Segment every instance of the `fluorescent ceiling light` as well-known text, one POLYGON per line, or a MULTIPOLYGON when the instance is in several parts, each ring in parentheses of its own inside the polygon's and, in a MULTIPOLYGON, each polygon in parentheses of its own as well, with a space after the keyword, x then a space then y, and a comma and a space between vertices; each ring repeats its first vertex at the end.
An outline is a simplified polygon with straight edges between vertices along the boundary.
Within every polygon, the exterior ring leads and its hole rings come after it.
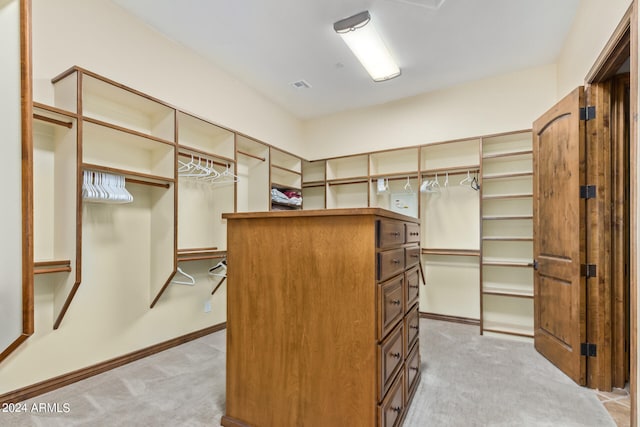
POLYGON ((366 11, 334 23, 334 29, 341 37, 370 75, 375 82, 388 80, 400 75, 400 69, 393 59, 380 36, 371 22, 370 12, 366 11))

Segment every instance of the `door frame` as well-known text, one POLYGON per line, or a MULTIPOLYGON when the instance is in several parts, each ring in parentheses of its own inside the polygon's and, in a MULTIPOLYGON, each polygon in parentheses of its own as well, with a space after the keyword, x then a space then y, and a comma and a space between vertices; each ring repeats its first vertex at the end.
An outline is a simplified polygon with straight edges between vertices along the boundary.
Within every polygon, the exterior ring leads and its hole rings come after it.
MULTIPOLYGON (((630 158, 629 171, 629 196, 630 222, 629 226, 630 294, 629 302, 630 306, 630 372, 631 426, 637 427, 638 403, 637 395, 638 373, 637 347, 638 343, 638 247, 640 243, 638 233, 638 177, 640 173, 638 169, 638 122, 638 14, 639 0, 634 0, 585 78, 585 85, 590 85, 595 91, 596 98, 599 102, 607 87, 599 84, 611 78, 624 61, 625 49, 629 49, 630 67, 630 135, 629 154, 630 158)), ((607 368, 611 369, 611 333, 605 329, 606 324, 611 325, 610 321, 611 293, 606 301, 607 292, 598 286, 601 291, 599 296, 605 298, 596 302, 601 314, 595 321, 600 326, 596 332, 598 344, 610 345, 602 360, 596 362, 597 376, 594 380, 597 384, 603 381, 603 370, 608 358, 609 364, 607 368), (605 317, 608 309, 609 318, 605 317)), ((606 261, 608 256, 601 246, 597 254, 597 262, 606 261)), ((602 226, 600 231, 594 231, 598 238, 602 238, 602 226)), ((601 208, 600 212, 593 214, 601 215, 610 210, 601 208)), ((602 246, 606 241, 596 240, 602 246)), ((589 180, 595 175, 588 172, 589 180)), ((598 169, 594 173, 604 172, 598 169)))

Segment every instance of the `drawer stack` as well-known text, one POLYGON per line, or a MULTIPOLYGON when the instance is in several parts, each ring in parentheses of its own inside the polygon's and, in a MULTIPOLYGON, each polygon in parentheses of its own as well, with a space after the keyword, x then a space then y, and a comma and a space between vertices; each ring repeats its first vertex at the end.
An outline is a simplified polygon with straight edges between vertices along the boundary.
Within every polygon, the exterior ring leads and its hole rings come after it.
POLYGON ((225 214, 228 224, 227 260, 230 266, 227 282, 227 356, 225 414, 220 422, 226 427, 321 427, 332 426, 399 427, 403 422, 410 402, 419 384, 420 373, 418 294, 419 290, 420 224, 418 219, 377 208, 285 211, 225 214))
POLYGON ((420 229, 419 224, 397 220, 382 218, 376 221, 377 330, 378 348, 378 425, 382 427, 399 426, 403 420, 420 378, 419 329, 418 299, 419 295, 420 229))

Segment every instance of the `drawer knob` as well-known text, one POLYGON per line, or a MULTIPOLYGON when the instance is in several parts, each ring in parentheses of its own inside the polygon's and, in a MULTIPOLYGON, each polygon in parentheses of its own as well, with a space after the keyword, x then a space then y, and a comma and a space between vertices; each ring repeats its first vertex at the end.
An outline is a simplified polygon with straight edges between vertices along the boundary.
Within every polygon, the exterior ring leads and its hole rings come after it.
POLYGON ((419 368, 417 367, 410 367, 410 371, 411 370, 418 372, 419 370, 419 368))
POLYGON ((419 326, 417 325, 410 325, 410 328, 413 329, 418 330, 419 328, 419 326))
POLYGON ((395 305, 400 305, 401 303, 402 302, 398 299, 394 300, 392 300, 391 299, 390 304, 395 305))
POLYGON ((416 288, 416 289, 420 287, 417 285, 409 285, 410 288, 416 288))
POLYGON ((401 233, 399 232, 394 232, 390 233, 390 234, 395 237, 399 237, 401 233))
POLYGON ((402 411, 402 407, 396 406, 397 407, 393 407, 389 408, 394 412, 399 413, 402 411))
POLYGON ((417 254, 411 254, 410 256, 413 258, 419 258, 419 255, 417 254))
POLYGON ((400 264, 400 260, 398 259, 392 259, 391 263, 392 262, 394 264, 400 264))
POLYGON ((397 352, 395 353, 391 353, 389 354, 390 356, 391 357, 399 359, 401 357, 401 353, 397 352))

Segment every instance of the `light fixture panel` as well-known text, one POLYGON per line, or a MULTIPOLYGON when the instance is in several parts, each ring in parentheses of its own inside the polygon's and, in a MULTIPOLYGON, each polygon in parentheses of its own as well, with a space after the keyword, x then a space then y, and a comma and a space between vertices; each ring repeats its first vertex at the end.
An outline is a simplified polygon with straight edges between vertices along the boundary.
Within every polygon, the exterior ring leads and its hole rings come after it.
POLYGON ((342 38, 375 82, 385 81, 398 76, 401 72, 399 68, 373 24, 369 12, 365 11, 339 21, 334 24, 334 29, 342 38))

